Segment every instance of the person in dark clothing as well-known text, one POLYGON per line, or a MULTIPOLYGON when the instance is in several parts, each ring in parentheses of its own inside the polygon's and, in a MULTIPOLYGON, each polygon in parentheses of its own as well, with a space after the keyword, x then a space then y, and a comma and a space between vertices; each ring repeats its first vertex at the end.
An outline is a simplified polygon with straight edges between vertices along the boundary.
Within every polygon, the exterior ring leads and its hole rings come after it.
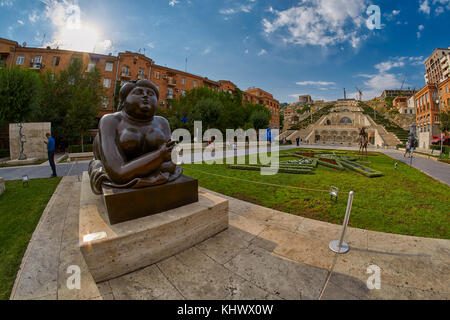
POLYGON ((51 177, 57 177, 56 168, 54 160, 55 148, 55 141, 51 136, 49 132, 48 134, 47 132, 46 137, 48 141, 47 142, 43 142, 47 144, 48 156, 49 161, 52 171, 53 172, 51 177))
POLYGON ((300 140, 299 136, 298 138, 297 136, 296 141, 297 146, 299 146, 300 140))

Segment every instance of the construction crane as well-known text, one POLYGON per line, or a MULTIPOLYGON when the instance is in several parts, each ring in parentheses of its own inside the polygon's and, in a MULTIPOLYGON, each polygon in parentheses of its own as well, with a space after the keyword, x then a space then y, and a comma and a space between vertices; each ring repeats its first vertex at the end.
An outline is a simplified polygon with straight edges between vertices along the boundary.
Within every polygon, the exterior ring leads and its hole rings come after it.
POLYGON ((359 94, 359 101, 362 101, 362 98, 363 94, 361 90, 357 87, 355 87, 359 94))
POLYGON ((406 81, 407 77, 407 73, 405 73, 405 76, 400 90, 403 90, 403 87, 406 81))

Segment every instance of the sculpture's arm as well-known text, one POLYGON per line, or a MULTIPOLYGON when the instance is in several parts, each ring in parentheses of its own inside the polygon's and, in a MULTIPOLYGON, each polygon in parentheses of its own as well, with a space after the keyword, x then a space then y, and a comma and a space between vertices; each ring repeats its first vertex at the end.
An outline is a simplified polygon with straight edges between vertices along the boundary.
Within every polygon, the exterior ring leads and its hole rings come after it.
POLYGON ((107 116, 102 118, 99 125, 99 137, 101 158, 106 172, 112 181, 119 184, 124 184, 136 178, 147 176, 160 167, 163 161, 164 155, 167 149, 166 144, 156 151, 144 155, 127 163, 126 158, 121 152, 117 144, 118 139, 116 128, 120 121, 112 116, 107 116))

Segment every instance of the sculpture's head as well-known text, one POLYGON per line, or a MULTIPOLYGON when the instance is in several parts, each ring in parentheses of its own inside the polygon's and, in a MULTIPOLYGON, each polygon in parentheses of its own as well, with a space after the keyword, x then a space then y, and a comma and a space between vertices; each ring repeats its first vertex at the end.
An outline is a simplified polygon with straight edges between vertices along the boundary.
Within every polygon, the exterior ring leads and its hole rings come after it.
POLYGON ((120 91, 120 96, 119 111, 124 110, 129 115, 138 120, 150 120, 155 114, 159 96, 159 91, 155 84, 147 80, 141 80, 137 81, 133 80, 123 86, 120 91))

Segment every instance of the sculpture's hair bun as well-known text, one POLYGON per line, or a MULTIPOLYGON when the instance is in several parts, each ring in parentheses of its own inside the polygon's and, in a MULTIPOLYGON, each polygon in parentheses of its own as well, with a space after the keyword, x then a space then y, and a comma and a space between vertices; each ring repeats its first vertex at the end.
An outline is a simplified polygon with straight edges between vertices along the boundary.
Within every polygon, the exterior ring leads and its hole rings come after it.
POLYGON ((159 90, 157 86, 152 82, 148 80, 131 80, 121 87, 119 95, 120 99, 118 110, 120 111, 123 109, 124 103, 129 93, 136 87, 146 87, 150 88, 154 90, 158 101, 159 99, 159 90))

